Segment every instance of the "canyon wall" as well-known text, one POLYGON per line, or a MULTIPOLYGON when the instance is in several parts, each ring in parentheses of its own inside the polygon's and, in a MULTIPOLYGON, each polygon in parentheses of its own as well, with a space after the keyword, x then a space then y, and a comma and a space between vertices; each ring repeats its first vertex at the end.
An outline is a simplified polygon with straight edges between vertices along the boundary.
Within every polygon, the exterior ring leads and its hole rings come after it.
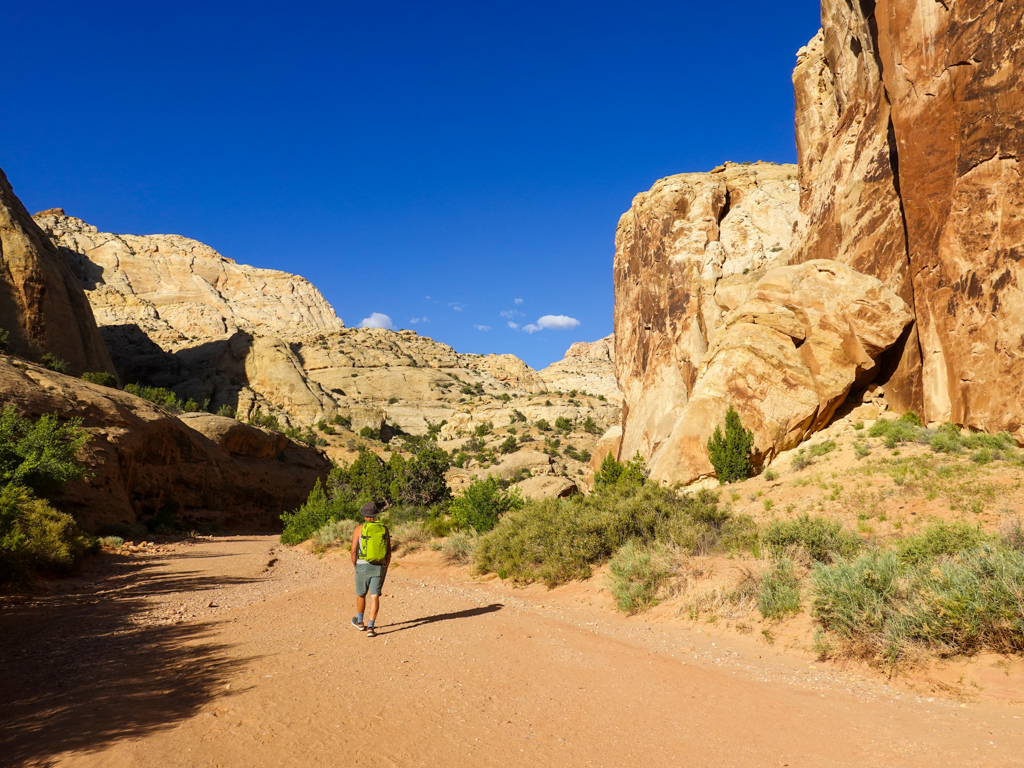
MULTIPOLYGON (((875 279, 891 293, 882 303, 901 309, 871 346, 871 362, 857 372, 849 386, 860 387, 870 376, 897 411, 914 409, 929 422, 951 421, 981 431, 1007 430, 1024 443, 1024 274, 1024 188, 1019 165, 1024 143, 1024 90, 1018 85, 1024 69, 1023 1, 949 3, 885 0, 857 4, 822 0, 822 29, 799 54, 794 74, 799 186, 791 189, 759 183, 769 166, 727 166, 709 173, 668 177, 637 198, 618 226, 614 272, 617 376, 625 397, 621 458, 637 450, 651 462, 653 477, 666 483, 687 482, 710 473, 703 441, 714 425, 687 411, 700 379, 715 366, 701 368, 720 329, 736 322, 725 315, 745 302, 765 266, 840 263, 854 270, 851 285, 866 286, 861 277, 875 279), (752 184, 772 201, 750 211, 746 231, 771 234, 779 251, 767 259, 763 237, 729 242, 729 220, 752 184), (898 325, 899 338, 887 340, 898 325)), ((778 423, 816 428, 837 402, 819 398, 816 414, 808 422, 805 408, 790 404, 767 428, 755 409, 750 411, 762 460, 796 435, 779 439, 778 423)), ((751 369, 734 360, 718 372, 726 376, 719 397, 740 403, 751 369)), ((758 347, 768 377, 786 369, 787 345, 768 356, 769 344, 758 347)), ((835 326, 846 322, 849 311, 836 307, 824 319, 835 326)), ((863 296, 850 298, 863 307, 863 296)))

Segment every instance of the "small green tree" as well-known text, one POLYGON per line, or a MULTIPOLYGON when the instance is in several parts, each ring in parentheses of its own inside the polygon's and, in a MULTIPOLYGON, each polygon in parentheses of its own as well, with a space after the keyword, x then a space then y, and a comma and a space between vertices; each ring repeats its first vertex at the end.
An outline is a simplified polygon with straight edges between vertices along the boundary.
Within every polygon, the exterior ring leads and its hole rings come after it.
POLYGON ((517 440, 513 435, 509 435, 500 445, 499 449, 502 454, 509 454, 517 451, 519 446, 517 440))
POLYGON ((750 475, 752 466, 753 431, 743 428, 739 415, 731 405, 726 414, 724 437, 720 428, 716 426, 714 433, 707 441, 709 456, 721 484, 731 483, 735 481, 745 479, 750 475))
POLYGON ((618 461, 610 452, 606 455, 599 470, 595 475, 595 489, 600 490, 614 486, 623 485, 632 485, 641 486, 646 482, 648 474, 646 464, 638 450, 632 459, 624 463, 618 461))
POLYGON ((503 490, 495 477, 489 475, 486 479, 476 480, 467 487, 462 494, 453 500, 450 507, 453 519, 458 527, 465 529, 471 528, 480 533, 490 531, 496 524, 500 516, 510 511, 520 509, 526 504, 517 487, 503 490))

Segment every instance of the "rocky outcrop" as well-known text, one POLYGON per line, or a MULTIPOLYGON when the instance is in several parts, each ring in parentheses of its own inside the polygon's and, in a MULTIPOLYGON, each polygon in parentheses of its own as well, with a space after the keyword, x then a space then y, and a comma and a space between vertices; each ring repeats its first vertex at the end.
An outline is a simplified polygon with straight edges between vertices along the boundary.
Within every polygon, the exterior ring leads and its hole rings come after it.
POLYGON ((615 364, 618 383, 624 397, 620 456, 629 458, 639 451, 646 458, 672 434, 696 384, 698 371, 721 326, 726 313, 737 308, 769 266, 788 262, 799 196, 795 167, 761 163, 742 165, 730 163, 709 173, 683 174, 664 179, 634 199, 632 207, 619 221, 614 268, 615 308, 615 364))
POLYGON ((928 421, 951 421, 981 430, 1008 430, 1024 443, 1024 411, 1019 384, 1024 377, 1022 262, 1024 227, 1018 213, 1024 203, 1024 185, 1018 169, 1024 145, 1024 95, 1017 84, 1024 68, 1024 42, 1016 31, 1024 5, 1018 0, 999 3, 920 3, 898 0, 858 5, 822 0, 822 33, 804 50, 794 76, 802 189, 801 256, 814 259, 823 249, 862 272, 881 278, 914 307, 916 322, 885 382, 887 398, 899 408, 916 407, 928 421), (828 199, 838 201, 830 213, 828 199))
POLYGON ((621 403, 622 397, 615 378, 614 358, 614 334, 594 342, 577 342, 572 344, 562 359, 537 372, 538 376, 548 390, 568 392, 576 391, 604 397, 611 402, 621 403))
POLYGON ((834 261, 816 260, 773 269, 758 281, 745 301, 727 316, 697 373, 695 386, 666 439, 640 446, 654 480, 686 483, 715 474, 707 456, 706 441, 716 426, 723 426, 727 409, 735 406, 745 427, 754 431, 754 464, 761 465, 826 425, 852 388, 865 385, 876 376, 878 358, 896 343, 913 319, 907 304, 879 281, 834 261))
POLYGON ((70 371, 78 374, 88 371, 114 373, 114 367, 98 331, 90 305, 75 277, 50 241, 40 230, 15 194, 5 175, 0 170, 0 326, 8 335, 8 349, 18 355, 38 361, 46 353, 65 361, 70 371))
POLYGON ((84 528, 94 531, 112 523, 133 523, 164 510, 176 513, 179 524, 188 527, 213 526, 224 529, 279 529, 281 512, 301 505, 318 478, 325 479, 331 464, 316 451, 297 444, 278 433, 268 432, 211 414, 186 414, 179 418, 146 401, 127 393, 58 374, 34 365, 16 364, 0 357, 0 385, 6 403, 13 405, 20 415, 31 418, 53 412, 63 419, 79 418, 93 436, 79 457, 91 474, 84 480, 70 483, 55 505, 73 514, 84 528))
POLYGON ((56 208, 35 214, 34 219, 60 249, 88 293, 98 322, 102 327, 135 326, 164 348, 200 339, 216 338, 242 331, 259 334, 330 332, 345 327, 319 291, 303 278, 284 272, 241 265, 204 244, 178 235, 123 235, 99 232, 97 228, 56 208))

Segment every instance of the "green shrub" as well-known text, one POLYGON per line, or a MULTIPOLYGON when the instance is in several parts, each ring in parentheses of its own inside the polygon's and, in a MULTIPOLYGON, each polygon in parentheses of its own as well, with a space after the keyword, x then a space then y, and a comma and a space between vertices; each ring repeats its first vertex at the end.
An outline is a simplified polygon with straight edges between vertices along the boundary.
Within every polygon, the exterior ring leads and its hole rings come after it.
POLYGON ((743 428, 739 415, 730 404, 725 419, 725 435, 717 425, 714 432, 707 442, 707 448, 711 464, 714 467, 720 483, 725 484, 745 479, 750 475, 752 467, 753 432, 743 428))
POLYGON ((624 463, 617 461, 611 453, 607 454, 595 476, 595 489, 600 489, 610 486, 620 485, 631 486, 638 486, 646 483, 648 474, 645 462, 638 451, 631 460, 624 463))
POLYGON ((311 538, 315 549, 324 550, 334 546, 346 548, 350 547, 353 533, 358 524, 356 520, 349 518, 334 520, 325 524, 314 533, 311 538))
POLYGON ((491 530, 502 516, 511 511, 521 509, 525 503, 517 488, 502 489, 496 477, 489 476, 485 479, 473 481, 450 505, 451 516, 458 527, 464 529, 473 529, 481 534, 491 530))
POLYGON ((81 375, 81 379, 87 382, 112 388, 117 388, 117 380, 115 376, 107 372, 85 372, 81 375))
POLYGON ((67 374, 67 362, 48 353, 47 353, 42 356, 42 364, 48 369, 63 374, 67 374))
POLYGON ((124 386, 124 391, 136 396, 140 397, 175 413, 185 411, 184 404, 173 391, 164 388, 144 386, 136 383, 130 383, 124 386))
POLYGON ((607 585, 620 611, 629 614, 634 614, 656 605, 659 591, 672 574, 672 570, 665 557, 649 548, 638 545, 633 541, 629 541, 615 552, 609 562, 609 571, 607 577, 607 585))
POLYGON ((853 444, 855 455, 857 459, 862 459, 871 454, 871 448, 864 443, 857 441, 856 440, 853 444))
POLYGON ((119 550, 124 545, 125 541, 123 537, 110 535, 101 538, 97 541, 101 547, 110 549, 119 550))
POLYGON ((352 421, 351 417, 337 414, 330 420, 332 424, 340 426, 346 429, 351 429, 352 421))
POLYGON ((523 423, 527 422, 527 418, 522 412, 517 409, 513 409, 512 413, 509 417, 510 423, 523 422, 523 423))
POLYGON ((359 512, 361 505, 359 501, 341 493, 331 496, 325 490, 318 479, 306 502, 294 511, 286 512, 280 516, 285 526, 280 538, 283 544, 298 544, 308 539, 328 524, 343 519, 360 520, 359 512))
POLYGON ((919 533, 900 540, 895 547, 901 561, 916 565, 945 556, 955 555, 965 551, 975 549, 990 538, 980 528, 959 522, 948 523, 938 522, 929 526, 919 533))
POLYGON ((910 409, 898 418, 898 422, 907 423, 920 428, 924 428, 924 423, 917 413, 911 410, 910 409))
POLYGON ((800 613, 800 593, 799 582, 795 575, 792 560, 780 559, 774 563, 770 569, 761 578, 757 593, 758 609, 765 619, 780 619, 800 613))
POLYGON ((34 422, 18 416, 12 405, 6 405, 0 415, 0 486, 11 485, 25 487, 36 495, 47 497, 60 492, 66 482, 83 478, 87 471, 76 462, 75 456, 90 439, 90 434, 82 428, 80 419, 73 419, 61 425, 56 415, 44 414, 34 422))
POLYGON ((91 541, 79 528, 71 516, 53 509, 46 501, 36 498, 25 487, 9 484, 0 489, 0 583, 22 579, 30 570, 60 575, 71 572, 91 546, 91 541))
POLYGON ((220 406, 215 415, 228 418, 236 418, 236 413, 235 408, 230 405, 225 403, 220 406))
POLYGON ((550 431, 551 427, 550 423, 546 419, 542 419, 536 420, 535 425, 538 430, 545 431, 550 431))
POLYGON ((717 496, 708 492, 683 496, 649 483, 642 485, 626 483, 605 485, 590 495, 528 502, 523 509, 506 514, 492 531, 481 538, 475 554, 477 571, 484 573, 503 571, 514 581, 525 583, 541 581, 550 586, 590 576, 592 566, 605 560, 629 541, 645 546, 658 542, 692 553, 752 546, 756 540, 751 519, 731 516, 728 512, 719 508, 717 496))
POLYGON ((395 551, 413 552, 429 542, 434 537, 422 519, 413 519, 396 524, 386 521, 391 529, 392 545, 395 551))
POLYGON ((399 402, 399 398, 393 396, 389 398, 388 403, 390 405, 396 404, 399 402))
POLYGON ((774 470, 769 468, 764 470, 763 475, 764 479, 769 482, 772 482, 778 479, 778 473, 774 470))
POLYGON ((514 435, 510 435, 500 444, 499 451, 503 454, 509 454, 518 450, 519 444, 514 435))
POLYGON ((862 546, 862 542, 856 534, 843 529, 840 522, 821 517, 813 517, 805 514, 791 520, 773 521, 763 530, 762 538, 769 551, 780 553, 790 546, 801 546, 814 560, 825 563, 829 563, 840 557, 850 557, 857 553, 862 546))
POLYGON ((442 427, 448 423, 447 420, 443 420, 437 423, 433 423, 426 419, 427 433, 427 437, 430 439, 436 439, 441 431, 442 427))
POLYGON ((3 328, 0 328, 0 352, 5 352, 8 350, 9 340, 9 331, 3 328))
POLYGON ((491 433, 493 429, 493 423, 488 420, 477 425, 474 430, 474 435, 481 438, 491 433))
POLYGON ((582 427, 585 432, 592 434, 601 434, 601 429, 595 422, 591 416, 587 416, 583 423, 582 427))
POLYGON ((568 419, 563 416, 556 417, 555 425, 555 429, 567 433, 572 431, 573 423, 568 419))
POLYGON ((365 425, 359 432, 360 437, 368 440, 379 441, 380 439, 380 430, 365 425))
POLYGON ((918 425, 906 420, 886 420, 878 419, 868 431, 869 437, 882 437, 885 445, 890 448, 894 448, 899 443, 916 441, 921 436, 922 430, 918 425))

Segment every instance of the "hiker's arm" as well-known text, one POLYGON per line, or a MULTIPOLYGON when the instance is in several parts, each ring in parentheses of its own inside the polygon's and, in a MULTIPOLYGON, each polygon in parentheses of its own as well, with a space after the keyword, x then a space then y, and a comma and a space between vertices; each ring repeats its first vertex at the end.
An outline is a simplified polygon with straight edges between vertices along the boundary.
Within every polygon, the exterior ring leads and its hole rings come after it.
POLYGON ((386 543, 387 553, 385 563, 385 568, 387 568, 390 564, 392 553, 392 549, 390 532, 389 529, 386 533, 386 543))
POLYGON ((361 532, 362 524, 357 525, 353 533, 351 545, 350 556, 351 562, 354 567, 357 563, 359 537, 361 532))

